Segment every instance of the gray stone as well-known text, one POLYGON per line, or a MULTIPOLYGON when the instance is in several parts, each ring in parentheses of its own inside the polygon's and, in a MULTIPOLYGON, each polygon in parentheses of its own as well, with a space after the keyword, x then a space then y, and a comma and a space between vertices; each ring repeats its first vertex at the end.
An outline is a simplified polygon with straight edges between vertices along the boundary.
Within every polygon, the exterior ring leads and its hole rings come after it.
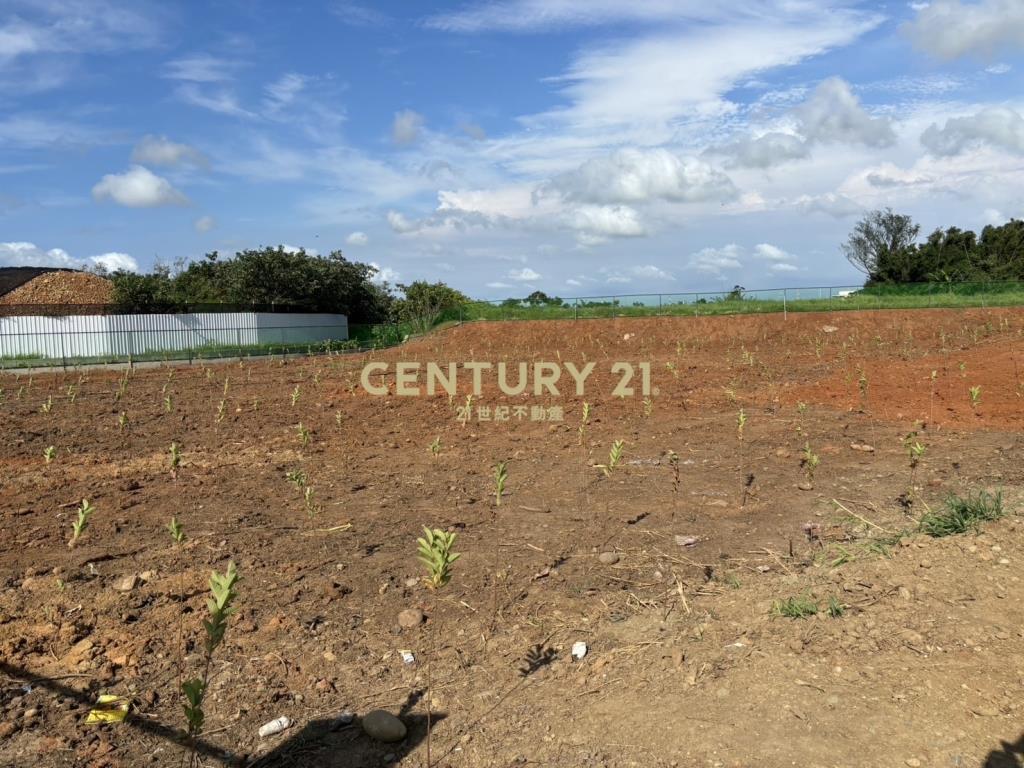
POLYGON ((386 743, 398 742, 405 738, 407 730, 405 725, 399 718, 384 710, 373 710, 363 717, 361 723, 364 732, 373 739, 386 743))
POLYGON ((414 628, 423 623, 425 617, 421 609, 415 608, 409 608, 400 612, 398 616, 398 622, 401 627, 405 629, 409 629, 414 628))
POLYGON ((600 553, 598 557, 599 562, 606 565, 613 565, 619 562, 620 557, 617 553, 609 551, 600 553))

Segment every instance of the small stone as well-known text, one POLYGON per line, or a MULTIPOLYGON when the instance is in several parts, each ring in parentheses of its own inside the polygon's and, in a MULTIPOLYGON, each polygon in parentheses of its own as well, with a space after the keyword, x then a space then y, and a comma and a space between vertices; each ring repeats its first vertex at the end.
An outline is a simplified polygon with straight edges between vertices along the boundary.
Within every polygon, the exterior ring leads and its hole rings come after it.
POLYGON ((406 588, 412 588, 416 587, 419 583, 419 579, 414 577, 406 579, 404 583, 406 588))
POLYGON ((139 582, 139 576, 134 573, 124 577, 114 585, 114 590, 121 592, 130 592, 135 589, 139 582))
POLYGON ((364 732, 373 739, 386 743, 398 742, 405 738, 407 731, 406 727, 400 719, 385 710, 374 710, 363 716, 361 724, 364 732))
POLYGON ((405 629, 409 629, 414 628, 422 624, 425 618, 422 610, 415 608, 407 608, 399 613, 398 618, 399 626, 405 629))
POLYGON ((0 725, 0 739, 5 739, 12 735, 16 729, 15 723, 9 722, 2 722, 0 725))
POLYGON ((911 768, 920 768, 922 762, 916 758, 912 757, 905 760, 905 764, 911 768))
POLYGON ((613 565, 619 562, 620 557, 617 553, 609 551, 600 553, 598 557, 599 562, 606 565, 613 565))
POLYGON ((25 711, 23 715, 23 719, 27 720, 31 720, 35 718, 40 714, 38 708, 30 708, 25 711))

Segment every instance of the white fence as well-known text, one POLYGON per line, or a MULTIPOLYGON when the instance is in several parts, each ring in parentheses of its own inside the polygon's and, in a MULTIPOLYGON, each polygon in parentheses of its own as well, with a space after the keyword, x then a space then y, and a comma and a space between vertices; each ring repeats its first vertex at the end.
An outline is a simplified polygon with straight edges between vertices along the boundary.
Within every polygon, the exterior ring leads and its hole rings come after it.
POLYGON ((253 351, 295 347, 348 339, 348 324, 346 316, 337 314, 308 314, 236 312, 222 313, 42 316, 0 316, 0 360, 7 362, 33 360, 80 361, 121 359, 172 358, 242 354, 246 350, 253 351))

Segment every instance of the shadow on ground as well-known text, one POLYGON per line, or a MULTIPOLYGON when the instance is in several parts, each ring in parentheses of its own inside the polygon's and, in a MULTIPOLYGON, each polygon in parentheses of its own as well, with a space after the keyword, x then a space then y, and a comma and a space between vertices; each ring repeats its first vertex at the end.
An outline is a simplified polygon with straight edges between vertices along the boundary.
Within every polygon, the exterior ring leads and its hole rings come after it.
POLYGON ((990 752, 981 768, 1024 768, 1024 734, 1022 734, 1018 740, 1013 744, 1003 741, 1000 750, 990 752))

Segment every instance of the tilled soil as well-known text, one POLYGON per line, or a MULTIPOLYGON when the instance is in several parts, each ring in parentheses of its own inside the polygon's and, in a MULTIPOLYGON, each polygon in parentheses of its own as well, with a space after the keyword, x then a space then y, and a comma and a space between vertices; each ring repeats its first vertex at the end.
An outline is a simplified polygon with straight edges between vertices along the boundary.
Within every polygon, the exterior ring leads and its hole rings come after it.
POLYGON ((0 766, 123 766, 182 763, 180 680, 200 671, 208 573, 234 560, 242 576, 236 613, 214 658, 204 734, 194 747, 207 765, 330 766, 427 765, 426 718, 430 703, 432 766, 1020 766, 1024 749, 1024 610, 1022 598, 1024 438, 1024 310, 935 311, 495 323, 459 326, 379 354, 152 370, 110 371, 1 378, 0 519, 2 527, 0 766), (457 395, 398 396, 393 367, 397 362, 596 363, 582 397, 562 378, 559 395, 503 395, 488 372, 468 424, 455 419, 472 379, 462 367, 457 395), (934 540, 916 532, 919 517, 944 497, 1001 490, 1007 516, 970 533, 934 540), (423 586, 414 543, 424 524, 458 533, 452 583, 434 593, 423 586), (363 734, 358 717, 378 707, 399 714, 409 729, 404 741, 384 745, 363 734), (651 363, 651 394, 616 397, 612 363, 651 363), (129 697, 133 712, 122 724, 85 725, 89 706, 101 692, 129 697), (370 396, 359 384, 367 362, 387 362, 388 395, 370 396), (67 546, 76 505, 87 497, 97 510, 76 547, 67 546), (786 598, 803 598, 821 609, 808 619, 785 619, 772 607, 786 598), (282 715, 295 723, 281 735, 260 739, 258 726, 282 715), (531 421, 531 406, 562 408, 563 421, 531 421), (496 506, 492 470, 507 460, 508 482, 496 506), (297 470, 314 490, 309 506, 286 474, 297 470), (926 450, 912 469, 905 439, 912 431, 926 450), (421 608, 426 623, 402 629, 398 613, 421 608), (620 465, 603 473, 613 441, 625 441, 620 465), (165 528, 175 515, 188 538, 176 546, 165 528), (181 468, 171 476, 168 447, 181 445, 181 468), (821 459, 811 478, 801 463, 808 449, 821 459), (578 640, 589 646, 583 660, 569 657, 578 640), (527 409, 495 421, 498 406, 527 409), (590 405, 590 423, 579 433, 583 401, 590 405))

